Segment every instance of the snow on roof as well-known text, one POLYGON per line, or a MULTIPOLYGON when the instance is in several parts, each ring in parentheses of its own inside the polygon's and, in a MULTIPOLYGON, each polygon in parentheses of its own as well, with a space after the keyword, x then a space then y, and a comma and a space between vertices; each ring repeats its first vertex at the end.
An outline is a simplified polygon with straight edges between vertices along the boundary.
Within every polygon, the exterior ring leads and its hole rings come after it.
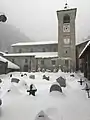
POLYGON ((71 60, 71 58, 69 57, 60 57, 56 58, 51 59, 53 60, 71 60))
POLYGON ((69 57, 62 57, 58 59, 65 60, 71 60, 71 58, 69 57))
POLYGON ((4 54, 4 56, 8 57, 9 56, 13 56, 11 57, 15 56, 13 57, 18 56, 35 56, 35 53, 31 52, 33 53, 14 53, 8 54, 4 54))
POLYGON ((85 39, 85 40, 78 43, 76 43, 76 47, 77 46, 86 42, 90 41, 90 39, 85 39))
POLYGON ((50 58, 57 57, 58 57, 58 52, 34 52, 36 53, 33 52, 31 53, 18 53, 8 54, 4 54, 4 56, 13 56, 11 57, 16 56, 35 56, 35 58, 48 58, 52 57, 50 58))
POLYGON ((84 52, 85 52, 86 48, 90 45, 90 41, 89 41, 81 52, 79 56, 79 59, 84 52))
POLYGON ((58 41, 40 41, 38 42, 30 42, 18 43, 10 45, 13 47, 16 46, 22 46, 35 45, 39 45, 52 44, 58 44, 58 41))
POLYGON ((6 54, 4 52, 0 51, 0 54, 6 54))
POLYGON ((35 56, 35 58, 51 58, 58 57, 58 52, 43 52, 41 53, 37 53, 35 56))
POLYGON ((5 58, 1 56, 0 57, 0 61, 4 62, 8 62, 8 68, 16 69, 20 69, 21 68, 10 61, 5 58))

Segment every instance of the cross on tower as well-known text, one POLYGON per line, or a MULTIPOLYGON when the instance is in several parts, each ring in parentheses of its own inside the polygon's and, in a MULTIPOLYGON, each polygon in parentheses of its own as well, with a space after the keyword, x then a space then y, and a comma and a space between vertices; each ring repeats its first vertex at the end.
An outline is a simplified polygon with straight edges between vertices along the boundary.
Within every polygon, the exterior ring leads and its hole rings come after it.
POLYGON ((67 0, 66 1, 64 9, 67 9, 68 7, 68 5, 67 0))

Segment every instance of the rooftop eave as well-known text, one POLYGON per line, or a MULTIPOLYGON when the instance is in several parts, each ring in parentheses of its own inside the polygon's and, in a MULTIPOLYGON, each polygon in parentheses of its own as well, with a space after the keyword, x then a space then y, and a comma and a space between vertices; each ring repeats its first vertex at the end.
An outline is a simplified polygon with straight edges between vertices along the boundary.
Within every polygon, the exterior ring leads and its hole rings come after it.
POLYGON ((59 12, 64 12, 74 10, 76 11, 75 14, 75 18, 76 16, 77 10, 77 8, 70 8, 72 9, 67 9, 59 10, 55 11, 57 12, 57 16, 59 12))

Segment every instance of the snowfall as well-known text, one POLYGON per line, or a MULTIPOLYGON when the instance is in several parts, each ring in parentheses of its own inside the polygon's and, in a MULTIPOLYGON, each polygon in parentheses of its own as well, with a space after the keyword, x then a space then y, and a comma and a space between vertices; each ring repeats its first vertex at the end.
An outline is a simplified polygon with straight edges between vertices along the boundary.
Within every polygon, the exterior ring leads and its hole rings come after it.
POLYGON ((0 83, 0 88, 1 86, 0 93, 0 98, 1 98, 3 103, 0 107, 0 120, 36 120, 36 117, 39 112, 42 111, 47 115, 50 120, 90 120, 90 98, 87 97, 87 94, 85 90, 81 90, 85 87, 85 83, 81 86, 79 82, 81 75, 78 73, 64 73, 60 71, 56 73, 44 72, 46 73, 39 72, 31 73, 27 73, 27 77, 25 74, 22 78, 21 75, 25 73, 15 72, 9 73, 5 75, 0 75, 0 78, 3 82, 0 83), (63 93, 56 91, 50 92, 49 93, 51 85, 56 81, 56 79, 61 76, 65 78, 66 78, 66 87, 64 88, 62 88, 63 93), (32 82, 36 87, 37 89, 36 96, 28 95, 28 93, 26 92, 29 87, 32 82), (11 83, 11 79, 10 74, 12 74, 12 77, 20 79, 20 82, 18 83, 11 83), (43 79, 43 75, 49 76, 50 77, 50 81, 43 79), (35 79, 31 79, 29 76, 31 75, 35 75, 35 79), (9 89, 11 89, 10 93, 6 91, 9 89), (28 86, 24 86, 24 83, 27 83, 28 86), (70 76, 70 74, 74 74, 74 77, 70 76))

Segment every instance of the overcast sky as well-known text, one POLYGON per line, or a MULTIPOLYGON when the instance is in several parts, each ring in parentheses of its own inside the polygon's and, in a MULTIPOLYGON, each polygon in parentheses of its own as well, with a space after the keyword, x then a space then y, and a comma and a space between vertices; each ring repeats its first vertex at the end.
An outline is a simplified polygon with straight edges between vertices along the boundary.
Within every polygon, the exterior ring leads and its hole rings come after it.
MULTIPOLYGON (((48 40, 58 40, 58 24, 56 11, 64 8, 64 5, 66 0, 0 0, 0 12, 4 12, 8 17, 8 22, 6 22, 15 26, 21 30, 21 32, 25 33, 29 38, 35 41, 48 40)), ((68 0, 69 7, 71 8, 75 7, 79 10, 77 11, 76 24, 76 35, 77 41, 79 41, 88 36, 89 34, 90 36, 90 0, 68 0)))

